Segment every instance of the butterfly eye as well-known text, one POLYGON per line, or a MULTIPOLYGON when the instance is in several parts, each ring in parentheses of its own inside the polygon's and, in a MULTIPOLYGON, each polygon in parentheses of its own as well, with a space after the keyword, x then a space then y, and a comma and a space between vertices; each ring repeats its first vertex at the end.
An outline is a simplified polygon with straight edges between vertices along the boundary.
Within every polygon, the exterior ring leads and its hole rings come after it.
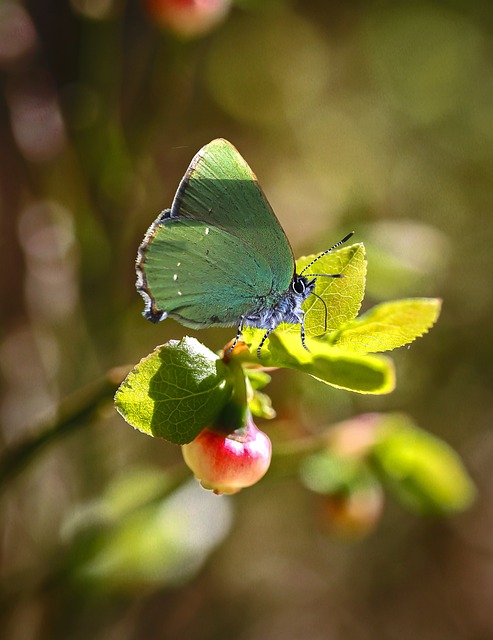
POLYGON ((305 278, 295 277, 292 282, 292 288, 295 293, 300 294, 304 293, 305 291, 305 278))

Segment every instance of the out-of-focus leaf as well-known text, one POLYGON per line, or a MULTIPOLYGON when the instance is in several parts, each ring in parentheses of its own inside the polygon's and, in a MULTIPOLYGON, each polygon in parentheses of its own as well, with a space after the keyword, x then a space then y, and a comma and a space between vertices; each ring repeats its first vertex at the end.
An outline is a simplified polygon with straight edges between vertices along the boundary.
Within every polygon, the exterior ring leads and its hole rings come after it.
POLYGON ((417 427, 406 416, 395 414, 384 417, 377 433, 377 441, 373 448, 372 458, 389 488, 407 507, 424 514, 444 514, 463 510, 470 505, 475 496, 475 487, 458 455, 446 443, 417 427))
POLYGON ((365 484, 369 479, 369 471, 367 466, 363 461, 353 458, 346 457, 333 453, 327 449, 311 454, 304 459, 300 467, 300 477, 305 486, 316 493, 325 494, 347 493, 358 485, 365 484))
POLYGON ((252 397, 249 401, 249 408, 253 415, 267 419, 272 419, 276 417, 276 413, 272 406, 271 398, 268 395, 258 391, 254 391, 252 397))
MULTIPOLYGON (((232 519, 230 502, 215 499, 211 494, 202 491, 193 480, 160 500, 156 495, 156 487, 160 483, 165 487, 168 480, 166 474, 157 471, 130 472, 112 484, 109 491, 98 501, 90 505, 92 513, 99 513, 99 520, 93 519, 90 530, 84 528, 83 518, 71 515, 71 575, 78 584, 106 591, 131 590, 146 585, 164 585, 181 583, 194 576, 211 551, 222 541, 229 531, 232 519), (142 503, 135 501, 131 508, 121 511, 121 497, 130 487, 140 485, 142 479, 145 491, 138 490, 142 503), (79 530, 73 524, 79 520, 79 530)), ((82 507, 81 514, 89 510, 82 507)))
POLYGON ((258 390, 263 388, 269 384, 271 380, 271 376, 267 373, 261 369, 249 368, 245 368, 245 373, 250 383, 252 388, 258 390))
POLYGON ((308 489, 324 497, 321 503, 321 524, 332 533, 336 533, 346 538, 360 538, 369 533, 376 525, 382 513, 384 502, 384 494, 381 484, 366 462, 361 458, 343 456, 326 449, 305 457, 300 465, 300 479, 308 489))

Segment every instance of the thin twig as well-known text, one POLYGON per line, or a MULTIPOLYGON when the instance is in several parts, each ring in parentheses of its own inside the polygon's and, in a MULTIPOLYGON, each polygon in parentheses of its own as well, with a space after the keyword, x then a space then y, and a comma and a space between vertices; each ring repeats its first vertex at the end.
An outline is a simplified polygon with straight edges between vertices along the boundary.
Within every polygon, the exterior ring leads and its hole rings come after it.
POLYGON ((56 417, 37 429, 34 435, 6 449, 0 457, 0 493, 4 491, 8 483, 27 467, 46 446, 73 432, 88 423, 97 411, 103 401, 111 399, 119 385, 129 371, 131 367, 118 367, 110 370, 101 378, 93 383, 75 392, 60 402, 56 417))

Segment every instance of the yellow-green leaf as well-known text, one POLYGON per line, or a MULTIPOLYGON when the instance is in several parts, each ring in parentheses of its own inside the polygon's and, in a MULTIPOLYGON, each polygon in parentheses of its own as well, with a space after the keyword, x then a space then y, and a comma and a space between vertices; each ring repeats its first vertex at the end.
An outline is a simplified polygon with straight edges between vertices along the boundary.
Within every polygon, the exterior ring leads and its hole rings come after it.
MULTIPOLYGON (((358 243, 351 246, 339 249, 324 256, 304 273, 308 277, 312 274, 341 274, 342 278, 333 278, 321 276, 317 277, 315 293, 321 297, 327 307, 327 319, 324 305, 314 294, 308 298, 303 307, 305 314, 305 329, 307 336, 320 336, 327 332, 334 331, 357 316, 364 296, 366 276, 366 268, 365 249, 363 243, 358 243)), ((298 259, 296 266, 298 274, 317 256, 312 255, 298 259)), ((299 328, 294 327, 299 333, 299 328)))
POLYGON ((115 404, 118 411, 130 425, 150 435, 160 437, 176 444, 185 444, 194 439, 203 428, 211 424, 231 395, 232 388, 227 367, 215 354, 193 338, 186 337, 179 341, 172 341, 158 348, 142 360, 130 373, 119 388, 115 396, 115 404))
MULTIPOLYGON (((341 326, 355 318, 360 308, 365 289, 366 275, 366 262, 364 245, 359 243, 348 247, 343 247, 320 258, 304 275, 317 274, 341 274, 342 278, 333 278, 320 276, 316 278, 315 295, 311 295, 302 306, 305 313, 305 332, 307 337, 319 336, 331 331, 335 331, 341 326)), ((243 332, 243 338, 248 345, 259 344, 266 330, 246 327, 243 332)), ((282 323, 276 329, 276 333, 285 333, 296 334, 300 341, 300 325, 293 325, 282 323)), ((299 274, 317 255, 301 257, 296 263, 296 270, 299 274)))
POLYGON ((364 355, 341 350, 316 339, 308 340, 307 344, 310 351, 305 350, 302 346, 298 336, 286 333, 273 334, 267 348, 262 351, 262 364, 269 366, 285 367, 299 370, 335 387, 366 394, 383 394, 391 392, 395 386, 395 374, 393 364, 391 360, 382 356, 372 355, 364 355))
POLYGON ((363 353, 370 353, 381 352, 394 349, 410 343, 427 332, 437 320, 441 309, 441 300, 432 298, 414 298, 383 303, 376 306, 332 335, 327 337, 331 343, 342 349, 363 353))

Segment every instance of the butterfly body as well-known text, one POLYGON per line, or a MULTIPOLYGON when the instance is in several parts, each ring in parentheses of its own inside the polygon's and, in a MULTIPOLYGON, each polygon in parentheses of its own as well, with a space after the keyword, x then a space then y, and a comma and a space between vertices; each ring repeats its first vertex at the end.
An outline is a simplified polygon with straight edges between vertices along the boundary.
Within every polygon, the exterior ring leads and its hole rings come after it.
POLYGON ((139 249, 136 264, 138 290, 145 302, 144 316, 155 323, 170 316, 190 328, 223 327, 238 326, 236 342, 244 325, 266 330, 261 346, 271 331, 283 322, 301 325, 301 338, 304 346, 304 314, 301 304, 314 292, 315 280, 296 273, 293 254, 287 238, 250 168, 235 148, 227 140, 217 139, 205 146, 196 154, 180 184, 170 209, 164 210, 150 227, 139 249))
POLYGON ((301 292, 297 292, 292 285, 299 280, 300 276, 295 274, 291 286, 279 296, 271 296, 260 299, 258 307, 253 309, 244 315, 244 325, 262 329, 274 329, 283 322, 294 324, 302 324, 304 313, 302 309, 302 304, 307 297, 312 294, 315 284, 315 280, 311 281, 301 292))

